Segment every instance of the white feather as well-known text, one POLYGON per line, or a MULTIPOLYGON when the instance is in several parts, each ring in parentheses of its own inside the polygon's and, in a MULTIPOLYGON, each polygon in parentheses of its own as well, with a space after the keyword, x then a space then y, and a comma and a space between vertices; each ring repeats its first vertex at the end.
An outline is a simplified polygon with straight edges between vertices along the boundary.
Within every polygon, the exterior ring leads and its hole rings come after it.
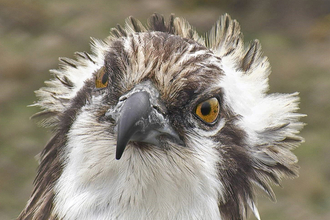
MULTIPOLYGON (((166 152, 155 147, 153 151, 154 156, 147 155, 137 148, 128 146, 121 160, 115 160, 115 140, 111 133, 105 133, 105 125, 97 124, 94 116, 84 109, 77 117, 68 135, 68 142, 64 158, 66 162, 62 174, 55 187, 55 212, 60 218, 71 219, 144 219, 221 219, 218 206, 219 196, 222 188, 217 175, 216 164, 219 160, 219 156, 215 150, 210 151, 215 144, 206 137, 200 137, 197 132, 189 133, 189 146, 185 148, 173 146, 171 151, 166 152)), ((101 102, 96 97, 93 102, 101 102)))

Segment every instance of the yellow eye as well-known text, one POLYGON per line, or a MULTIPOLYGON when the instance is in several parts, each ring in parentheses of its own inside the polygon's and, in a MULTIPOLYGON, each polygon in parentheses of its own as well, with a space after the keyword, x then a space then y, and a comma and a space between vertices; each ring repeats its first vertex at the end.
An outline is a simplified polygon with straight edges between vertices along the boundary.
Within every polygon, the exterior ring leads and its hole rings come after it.
POLYGON ((199 118, 205 122, 210 124, 216 121, 217 118, 220 110, 220 107, 218 99, 213 97, 214 98, 211 98, 198 104, 195 110, 195 113, 199 118))
POLYGON ((107 87, 108 83, 108 73, 107 75, 104 67, 103 67, 96 73, 95 86, 97 88, 103 88, 107 87))

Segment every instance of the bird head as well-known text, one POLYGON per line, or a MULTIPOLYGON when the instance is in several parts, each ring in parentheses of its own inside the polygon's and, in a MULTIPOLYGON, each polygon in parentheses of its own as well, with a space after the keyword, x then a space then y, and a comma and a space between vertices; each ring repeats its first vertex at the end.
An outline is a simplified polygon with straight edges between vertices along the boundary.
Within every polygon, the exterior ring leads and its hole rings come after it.
POLYGON ((245 49, 239 24, 227 15, 222 16, 206 36, 201 38, 184 19, 171 17, 167 23, 161 15, 155 14, 149 20, 147 28, 134 18, 128 18, 125 27, 117 26, 104 41, 92 39, 92 54, 76 52, 77 60, 62 58, 60 69, 51 71, 55 77, 36 93, 40 100, 34 104, 44 109, 35 116, 43 116, 43 125, 54 127, 54 136, 46 146, 42 153, 34 191, 25 210, 21 214, 22 219, 43 217, 53 219, 245 219, 248 208, 259 218, 254 201, 254 186, 260 187, 274 200, 274 194, 268 183, 279 184, 282 177, 293 177, 297 175, 297 157, 290 151, 304 140, 297 134, 303 125, 299 120, 303 115, 298 113, 298 94, 267 94, 270 68, 267 58, 263 56, 259 42, 255 40, 245 49))

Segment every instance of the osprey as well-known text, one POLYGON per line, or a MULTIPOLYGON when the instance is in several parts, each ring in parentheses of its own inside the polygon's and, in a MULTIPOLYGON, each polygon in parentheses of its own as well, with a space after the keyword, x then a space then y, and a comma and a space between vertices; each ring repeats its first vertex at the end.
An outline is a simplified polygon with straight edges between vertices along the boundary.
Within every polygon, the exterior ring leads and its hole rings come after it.
POLYGON ((299 120, 303 115, 298 113, 298 94, 267 94, 270 66, 267 58, 262 55, 260 44, 256 39, 245 49, 239 24, 227 15, 222 16, 205 37, 199 35, 184 19, 171 16, 167 23, 161 15, 155 14, 149 20, 147 27, 132 17, 127 19, 125 27, 118 26, 112 29, 109 37, 102 41, 92 39, 92 53, 76 53, 77 60, 62 58, 59 70, 50 70, 55 78, 45 82, 46 86, 35 93, 40 100, 34 104, 43 110, 35 116, 43 116, 43 125, 53 127, 54 135, 41 153, 39 170, 35 180, 33 194, 18 219, 80 219, 169 220, 180 219, 185 220, 246 219, 250 209, 260 219, 255 203, 255 186, 262 188, 274 201, 275 197, 269 183, 279 184, 282 177, 297 177, 297 157, 290 151, 304 141, 298 134, 303 125, 299 120))

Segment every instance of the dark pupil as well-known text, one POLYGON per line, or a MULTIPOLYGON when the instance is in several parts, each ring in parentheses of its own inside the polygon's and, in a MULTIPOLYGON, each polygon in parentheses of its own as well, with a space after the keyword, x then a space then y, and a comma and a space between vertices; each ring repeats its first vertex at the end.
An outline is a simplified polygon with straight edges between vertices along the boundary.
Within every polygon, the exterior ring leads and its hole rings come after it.
POLYGON ((204 102, 203 104, 202 102, 201 111, 202 115, 206 116, 207 115, 211 112, 211 106, 209 102, 204 102))
POLYGON ((102 77, 102 82, 101 80, 102 84, 106 84, 108 80, 108 75, 106 72, 102 77))

